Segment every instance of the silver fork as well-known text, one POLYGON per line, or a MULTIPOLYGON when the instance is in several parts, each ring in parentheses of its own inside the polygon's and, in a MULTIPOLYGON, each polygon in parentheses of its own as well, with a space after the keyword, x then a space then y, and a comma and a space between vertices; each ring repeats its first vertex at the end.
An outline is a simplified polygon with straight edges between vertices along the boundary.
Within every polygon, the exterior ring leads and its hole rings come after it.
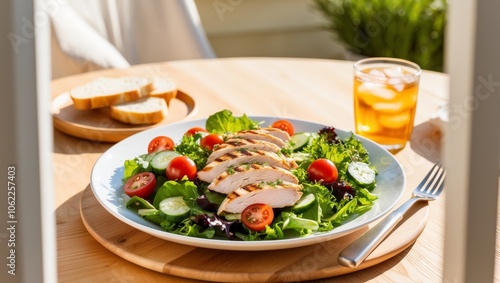
POLYGON ((390 213, 388 216, 344 249, 338 256, 338 262, 343 265, 349 267, 355 267, 365 260, 368 255, 378 246, 402 219, 405 213, 418 201, 431 201, 437 199, 444 187, 445 171, 440 161, 437 161, 422 181, 412 193, 412 197, 398 208, 390 213))

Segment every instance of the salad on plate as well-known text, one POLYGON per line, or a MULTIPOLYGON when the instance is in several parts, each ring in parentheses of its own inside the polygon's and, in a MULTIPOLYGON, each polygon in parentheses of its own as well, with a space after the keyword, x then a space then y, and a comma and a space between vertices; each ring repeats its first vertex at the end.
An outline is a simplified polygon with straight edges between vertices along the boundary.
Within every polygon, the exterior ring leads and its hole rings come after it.
POLYGON ((371 192, 377 185, 377 170, 370 164, 369 154, 363 145, 354 135, 341 139, 333 127, 325 127, 317 132, 295 132, 293 124, 284 118, 266 126, 263 121, 255 121, 246 116, 236 117, 227 109, 212 115, 207 119, 205 127, 188 128, 180 141, 175 141, 167 136, 157 136, 144 145, 144 154, 124 161, 123 190, 127 197, 126 206, 146 220, 158 225, 167 232, 191 237, 250 241, 284 239, 306 236, 316 232, 328 232, 370 210, 378 197, 371 192))

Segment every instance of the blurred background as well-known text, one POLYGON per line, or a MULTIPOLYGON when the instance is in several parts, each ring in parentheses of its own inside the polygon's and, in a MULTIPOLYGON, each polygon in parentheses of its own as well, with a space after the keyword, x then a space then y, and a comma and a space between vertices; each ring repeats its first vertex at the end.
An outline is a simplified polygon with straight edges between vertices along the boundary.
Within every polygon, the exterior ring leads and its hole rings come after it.
POLYGON ((234 1, 234 6, 229 5, 230 1, 222 1, 218 3, 213 1, 196 0, 196 4, 209 41, 218 57, 250 56, 281 57, 335 58, 340 59, 345 57, 341 44, 334 39, 331 32, 325 28, 328 23, 320 12, 315 6, 315 1, 309 0, 266 0, 234 1))
POLYGON ((196 0, 201 20, 214 51, 220 57, 243 56, 279 56, 340 59, 357 59, 361 56, 382 56, 403 58, 419 63, 423 69, 442 71, 443 51, 445 20, 447 0, 424 0, 416 1, 394 0, 376 0, 364 1, 356 0, 262 0, 216 1, 196 0))
POLYGON ((137 64, 172 60, 223 57, 294 57, 356 60, 365 57, 395 57, 416 61, 424 70, 443 71, 444 32, 446 21, 447 0, 421 0, 417 1, 395 0, 171 0, 145 0, 141 1, 127 0, 95 0, 81 1, 69 0, 62 2, 54 1, 54 8, 49 11, 52 27, 52 52, 53 78, 104 68, 117 68, 137 64))

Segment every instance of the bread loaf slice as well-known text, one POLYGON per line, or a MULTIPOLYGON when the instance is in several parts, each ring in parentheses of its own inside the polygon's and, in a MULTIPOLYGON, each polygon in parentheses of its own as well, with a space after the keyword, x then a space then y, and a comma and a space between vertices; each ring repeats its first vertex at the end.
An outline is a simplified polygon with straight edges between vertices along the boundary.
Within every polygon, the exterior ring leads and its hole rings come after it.
POLYGON ((171 79, 167 77, 163 76, 155 76, 154 79, 154 85, 155 89, 149 93, 150 96, 163 98, 166 102, 168 107, 169 105, 170 107, 170 101, 174 98, 176 97, 178 88, 177 89, 177 84, 171 79))
POLYGON ((124 103, 131 101, 137 100, 148 95, 155 88, 153 79, 145 77, 138 77, 130 76, 128 77, 121 77, 117 78, 103 77, 98 78, 84 85, 73 88, 70 92, 70 96, 73 101, 74 108, 80 110, 94 109, 124 103))
POLYGON ((155 97, 148 97, 138 100, 122 104, 110 106, 110 113, 111 117, 115 119, 124 123, 135 124, 152 124, 157 123, 161 121, 166 117, 168 112, 168 108, 166 102, 163 98, 155 97))

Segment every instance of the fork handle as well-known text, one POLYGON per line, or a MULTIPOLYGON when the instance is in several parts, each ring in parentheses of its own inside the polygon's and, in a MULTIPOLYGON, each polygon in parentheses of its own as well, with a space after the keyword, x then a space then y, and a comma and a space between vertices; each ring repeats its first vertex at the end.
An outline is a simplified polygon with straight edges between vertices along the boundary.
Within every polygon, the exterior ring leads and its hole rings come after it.
POLYGON ((355 267, 365 260, 368 255, 379 245, 402 219, 404 215, 418 199, 414 198, 411 198, 397 209, 392 212, 380 222, 374 226, 364 234, 342 250, 338 257, 338 262, 343 265, 349 267, 355 267))

